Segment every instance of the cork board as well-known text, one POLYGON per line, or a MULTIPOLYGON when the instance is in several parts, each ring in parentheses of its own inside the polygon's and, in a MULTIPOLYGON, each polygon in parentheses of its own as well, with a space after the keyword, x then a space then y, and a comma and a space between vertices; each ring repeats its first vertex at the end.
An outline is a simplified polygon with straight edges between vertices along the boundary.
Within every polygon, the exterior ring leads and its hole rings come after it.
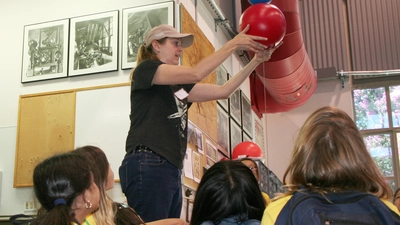
POLYGON ((20 96, 19 103, 19 110, 17 136, 15 165, 14 172, 14 187, 25 187, 33 185, 32 177, 35 166, 45 158, 58 152, 71 150, 74 146, 75 92, 69 91, 70 92, 47 93, 35 95, 30 95, 20 96))
MULTIPOLYGON (((201 178, 204 172, 213 162, 218 160, 211 161, 211 157, 207 157, 207 145, 216 146, 217 134, 217 105, 216 101, 207 101, 209 102, 193 103, 189 110, 189 119, 202 134, 202 136, 196 144, 191 143, 189 135, 188 146, 194 153, 192 155, 194 165, 196 162, 195 156, 200 162, 200 166, 193 165, 193 172, 195 177, 201 178), (199 151, 199 145, 202 145, 202 150, 199 151)), ((195 65, 204 58, 214 53, 215 51, 214 47, 203 33, 191 16, 182 4, 180 5, 181 21, 181 33, 190 33, 194 34, 194 42, 191 47, 184 49, 182 57, 182 65, 189 66, 193 66, 195 65)), ((197 189, 198 183, 194 179, 190 179, 184 176, 184 184, 189 187, 195 190, 197 189)), ((215 70, 212 74, 202 81, 202 83, 209 83, 216 84, 216 73, 215 70)))
MULTIPOLYGON (((182 33, 194 33, 194 42, 191 47, 187 48, 183 51, 182 61, 182 65, 191 66, 195 65, 204 58, 214 53, 215 51, 214 47, 203 33, 191 16, 184 7, 185 6, 181 5, 181 29, 182 33)), ((212 139, 217 140, 217 114, 216 101, 207 101, 209 102, 193 103, 189 110, 189 119, 211 137, 212 139)), ((216 73, 215 70, 212 74, 202 81, 202 83, 209 83, 216 84, 216 73)))

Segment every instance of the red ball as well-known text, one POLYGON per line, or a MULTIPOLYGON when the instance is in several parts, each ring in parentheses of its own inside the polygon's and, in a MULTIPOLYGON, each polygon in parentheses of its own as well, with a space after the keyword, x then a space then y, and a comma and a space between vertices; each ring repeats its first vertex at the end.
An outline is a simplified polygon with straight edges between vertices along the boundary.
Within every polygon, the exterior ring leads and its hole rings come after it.
POLYGON ((265 4, 262 3, 249 6, 242 14, 240 18, 239 25, 239 30, 243 31, 249 23, 250 27, 246 34, 265 37, 269 39, 266 41, 258 41, 261 43, 269 47, 273 47, 281 41, 282 41, 285 35, 286 31, 286 23, 285 16, 279 8, 272 4, 265 4))
POLYGON ((225 157, 223 157, 219 160, 222 161, 226 161, 230 159, 226 157, 225 157))
POLYGON ((262 151, 261 149, 256 143, 248 141, 244 141, 246 142, 242 142, 235 146, 232 152, 232 159, 236 159, 246 157, 262 157, 262 151))

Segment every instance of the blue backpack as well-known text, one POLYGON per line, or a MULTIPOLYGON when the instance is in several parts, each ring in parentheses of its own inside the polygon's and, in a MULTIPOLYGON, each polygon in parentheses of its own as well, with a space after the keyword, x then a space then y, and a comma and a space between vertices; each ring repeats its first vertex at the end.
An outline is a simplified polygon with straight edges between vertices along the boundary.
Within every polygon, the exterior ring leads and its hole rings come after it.
POLYGON ((299 192, 295 192, 291 198, 283 208, 277 218, 275 225, 333 225, 393 225, 400 225, 400 216, 394 212, 377 197, 368 193, 351 191, 352 192, 331 193, 327 193, 325 197, 320 194, 307 191, 303 191, 299 192))

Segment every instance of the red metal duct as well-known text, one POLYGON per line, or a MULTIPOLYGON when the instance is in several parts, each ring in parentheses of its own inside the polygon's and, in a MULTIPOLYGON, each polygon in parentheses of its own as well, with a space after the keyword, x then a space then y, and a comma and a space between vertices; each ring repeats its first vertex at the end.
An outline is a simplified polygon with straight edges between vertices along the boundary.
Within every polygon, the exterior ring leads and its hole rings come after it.
MULTIPOLYGON (((303 42, 303 38, 301 32, 300 19, 298 5, 298 0, 274 0, 270 3, 278 7, 282 11, 285 16, 286 22, 286 33, 283 41, 283 45, 276 50, 269 61, 261 64, 255 69, 256 75, 250 77, 251 85, 251 101, 254 108, 263 114, 268 113, 285 112, 300 106, 306 102, 316 89, 317 80, 317 76, 308 56, 303 42)), ((242 12, 250 5, 247 0, 242 0, 242 12)), ((255 53, 249 52, 249 56, 253 57, 255 53)))

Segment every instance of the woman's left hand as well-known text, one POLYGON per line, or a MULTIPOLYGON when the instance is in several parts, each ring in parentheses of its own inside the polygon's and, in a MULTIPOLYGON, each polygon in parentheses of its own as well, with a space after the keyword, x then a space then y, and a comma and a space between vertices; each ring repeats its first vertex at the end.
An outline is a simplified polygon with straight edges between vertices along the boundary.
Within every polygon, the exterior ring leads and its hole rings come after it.
POLYGON ((272 53, 284 43, 282 41, 275 46, 271 48, 265 49, 267 50, 257 51, 254 57, 255 59, 259 63, 267 61, 271 58, 272 53))

